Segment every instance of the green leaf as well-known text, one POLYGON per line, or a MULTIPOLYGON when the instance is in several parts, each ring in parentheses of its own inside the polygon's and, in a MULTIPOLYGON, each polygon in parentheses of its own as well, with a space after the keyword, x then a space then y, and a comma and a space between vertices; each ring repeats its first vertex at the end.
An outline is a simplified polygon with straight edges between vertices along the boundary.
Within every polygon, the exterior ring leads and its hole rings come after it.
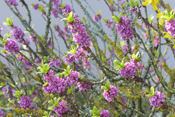
POLYGON ((119 23, 121 19, 120 20, 120 15, 118 18, 116 15, 115 15, 111 17, 115 20, 113 21, 117 21, 119 23))
POLYGON ((114 68, 117 70, 124 67, 125 65, 120 63, 118 60, 114 60, 114 65, 115 63, 114 68))
POLYGON ((105 23, 108 23, 108 18, 105 19, 104 17, 103 20, 105 23))
POLYGON ((54 101, 52 99, 48 101, 48 103, 53 105, 54 103, 54 101))
POLYGON ((51 110, 54 110, 54 106, 52 106, 47 109, 51 110))
POLYGON ((155 94, 154 87, 151 87, 150 90, 152 95, 154 95, 155 94))
POLYGON ((107 80, 105 85, 107 89, 108 92, 110 89, 110 82, 108 81, 107 80))

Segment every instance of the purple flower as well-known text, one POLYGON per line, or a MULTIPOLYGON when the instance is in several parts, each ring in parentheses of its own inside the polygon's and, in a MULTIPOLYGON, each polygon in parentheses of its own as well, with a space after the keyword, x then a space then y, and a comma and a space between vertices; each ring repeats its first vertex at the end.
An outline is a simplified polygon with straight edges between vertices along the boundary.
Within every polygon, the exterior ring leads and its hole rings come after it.
POLYGON ((103 15, 96 13, 98 14, 96 14, 93 16, 93 20, 97 22, 100 20, 101 20, 102 16, 103 15))
POLYGON ((3 117, 5 114, 5 112, 0 109, 0 117, 3 117))
POLYGON ((116 87, 112 86, 110 86, 110 90, 108 91, 105 90, 107 89, 104 89, 103 96, 108 102, 111 102, 117 95, 118 97, 118 91, 116 87))
POLYGON ((125 52, 129 51, 128 50, 128 45, 126 43, 123 47, 122 45, 122 50, 125 52))
POLYGON ((134 13, 134 8, 130 7, 130 12, 133 13, 134 13))
POLYGON ((142 26, 144 27, 142 28, 146 28, 146 24, 144 22, 142 26))
POLYGON ((77 80, 78 82, 79 76, 79 72, 75 71, 71 71, 71 72, 70 74, 67 78, 68 83, 72 85, 76 85, 77 80))
POLYGON ((25 58, 24 57, 20 55, 18 58, 19 61, 21 61, 25 58))
POLYGON ((49 82, 47 86, 43 86, 43 89, 45 93, 49 93, 49 94, 54 92, 55 90, 54 83, 53 82, 49 82))
POLYGON ((36 10, 39 9, 39 4, 34 4, 33 8, 36 10))
MULTIPOLYGON (((121 96, 121 98, 120 99, 123 104, 127 105, 127 103, 125 98, 121 96)), ((123 106, 122 105, 122 110, 125 111, 127 109, 123 106)))
POLYGON ((27 109, 25 108, 31 108, 32 104, 31 105, 32 101, 28 96, 21 96, 21 98, 19 102, 20 107, 25 110, 27 109))
POLYGON ((6 86, 2 88, 2 90, 7 97, 8 95, 8 94, 6 86))
POLYGON ((66 58, 65 56, 65 60, 68 65, 69 65, 69 64, 74 62, 75 58, 73 54, 69 54, 66 58))
POLYGON ((53 4, 53 8, 55 9, 52 10, 52 14, 56 19, 58 17, 58 13, 61 12, 61 8, 58 7, 60 7, 59 2, 59 0, 52 0, 53 4))
POLYGON ((130 25, 130 24, 132 21, 132 19, 125 17, 121 16, 120 19, 122 20, 118 23, 116 23, 116 27, 118 32, 119 33, 123 40, 131 39, 132 41, 133 37, 133 31, 130 25))
POLYGON ((91 89, 91 86, 88 84, 82 84, 79 82, 78 81, 77 85, 79 89, 80 92, 83 92, 84 90, 91 89))
POLYGON ((52 11, 52 15, 56 18, 58 17, 58 15, 57 11, 53 9, 52 11))
POLYGON ((141 62, 137 62, 137 65, 139 69, 143 70, 143 64, 141 62))
POLYGON ((122 1, 122 3, 121 1, 119 5, 122 6, 125 2, 126 1, 122 1))
POLYGON ((54 86, 55 91, 59 93, 64 92, 66 89, 67 85, 66 80, 63 79, 58 77, 56 77, 52 80, 56 81, 53 83, 55 83, 54 86))
POLYGON ((0 35, 3 29, 0 25, 0 35))
POLYGON ((148 37, 146 33, 145 34, 144 32, 144 37, 147 41, 148 37))
POLYGON ((18 6, 18 2, 17 4, 16 0, 7 0, 8 4, 15 6, 18 6))
POLYGON ((107 23, 105 24, 109 29, 113 23, 113 20, 111 19, 109 19, 107 23))
POLYGON ((24 32, 20 29, 21 28, 15 27, 13 31, 13 35, 16 40, 20 43, 23 43, 24 45, 23 37, 25 36, 24 32))
POLYGON ((86 51, 82 48, 79 48, 74 56, 76 60, 81 60, 83 56, 84 57, 86 55, 86 51))
POLYGON ((5 50, 13 52, 16 54, 18 54, 19 48, 19 47, 16 42, 17 41, 15 41, 11 39, 7 39, 5 46, 4 45, 5 50))
POLYGON ((59 102, 58 101, 59 105, 58 107, 54 107, 54 111, 58 114, 57 115, 63 116, 63 114, 69 110, 67 103, 64 102, 66 101, 61 101, 63 102, 59 102))
POLYGON ((175 38, 175 19, 171 19, 170 21, 165 21, 165 28, 168 32, 169 34, 175 38))
POLYGON ((159 82, 159 78, 157 77, 155 77, 155 82, 159 82))
POLYGON ((165 96, 162 92, 162 95, 160 91, 156 91, 155 95, 149 98, 149 100, 152 106, 156 107, 160 107, 164 105, 163 104, 165 96))
POLYGON ((90 63, 89 63, 87 58, 82 58, 83 64, 84 69, 86 70, 90 70, 91 68, 91 67, 90 63))
POLYGON ((65 17, 66 17, 65 13, 68 14, 72 11, 73 11, 69 5, 67 4, 66 4, 64 9, 62 9, 62 12, 65 17))
POLYGON ((41 62, 37 57, 34 61, 37 65, 40 64, 41 64, 41 62))
POLYGON ((60 59, 57 59, 53 61, 53 59, 51 58, 49 58, 50 66, 51 67, 54 65, 58 68, 62 62, 60 59))
POLYGON ((121 69, 123 70, 119 70, 119 72, 123 77, 127 77, 134 78, 134 77, 137 73, 136 68, 136 63, 132 61, 130 62, 126 62, 125 65, 125 67, 121 69))
POLYGON ((156 48, 159 44, 159 36, 156 36, 154 41, 154 45, 156 48))
POLYGON ((113 12, 117 11, 116 10, 114 6, 112 5, 110 5, 110 10, 113 12))
POLYGON ((100 112, 100 117, 109 117, 110 115, 109 111, 104 109, 100 112))

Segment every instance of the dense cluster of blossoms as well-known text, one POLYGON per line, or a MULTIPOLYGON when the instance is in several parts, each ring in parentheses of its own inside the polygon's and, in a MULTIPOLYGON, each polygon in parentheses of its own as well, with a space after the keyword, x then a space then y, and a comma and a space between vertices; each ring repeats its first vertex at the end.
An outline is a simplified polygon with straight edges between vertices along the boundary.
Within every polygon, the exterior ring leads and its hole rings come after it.
POLYGON ((171 19, 170 21, 165 21, 165 28, 168 32, 169 34, 175 38, 175 19, 171 19))
POLYGON ((54 71, 52 70, 50 70, 48 74, 43 75, 45 81, 48 82, 47 86, 43 86, 43 88, 46 94, 47 93, 53 93, 55 91, 58 93, 64 92, 66 90, 67 84, 65 79, 61 78, 57 77, 59 76, 54 76, 54 71))
POLYGON ((132 19, 128 18, 125 16, 126 17, 121 16, 120 18, 120 22, 118 22, 116 23, 116 27, 118 32, 122 38, 124 40, 131 39, 132 41, 133 37, 133 31, 130 24, 132 21, 132 19))
POLYGON ((78 82, 77 85, 79 89, 80 92, 83 92, 84 90, 91 89, 91 86, 88 84, 86 84, 78 82))
POLYGON ((159 91, 156 91, 154 96, 153 94, 153 96, 149 98, 149 100, 152 106, 156 107, 160 107, 163 106, 163 102, 164 102, 165 95, 159 91))
POLYGON ((54 61, 52 58, 49 58, 49 63, 50 61, 49 66, 50 67, 54 66, 58 68, 62 62, 60 59, 56 59, 56 57, 54 61))
POLYGON ((25 35, 23 31, 19 28, 15 26, 14 30, 13 31, 13 35, 16 40, 20 43, 23 43, 24 44, 23 38, 25 35))
POLYGON ((21 96, 21 98, 19 102, 20 107, 25 110, 27 109, 25 108, 31 108, 32 104, 32 100, 27 96, 21 96))
POLYGON ((117 95, 118 97, 118 91, 116 87, 112 86, 110 86, 110 90, 108 91, 105 90, 107 89, 104 89, 103 96, 108 102, 111 102, 117 95))
POLYGON ((76 85, 77 80, 78 82, 79 76, 79 72, 75 71, 71 71, 70 75, 67 77, 67 80, 70 85, 76 85))
POLYGON ((100 113, 100 117, 110 117, 110 114, 108 110, 103 109, 100 113))
POLYGON ((58 101, 59 105, 58 107, 54 107, 54 110, 58 115, 63 116, 63 114, 67 112, 69 109, 67 103, 64 101, 60 102, 59 103, 58 101))
POLYGON ((8 51, 13 52, 16 54, 18 54, 19 48, 18 44, 16 43, 17 42, 11 39, 7 39, 6 43, 4 47, 4 49, 8 51))
POLYGON ((55 9, 52 9, 52 14, 56 19, 58 17, 58 13, 62 11, 61 10, 59 3, 59 0, 52 0, 53 4, 53 8, 55 9))
POLYGON ((18 6, 18 2, 17 4, 16 0, 7 0, 8 4, 15 6, 18 6))
POLYGON ((3 117, 5 114, 5 112, 0 109, 0 117, 3 117))
POLYGON ((68 14, 73 11, 69 5, 67 3, 64 8, 62 10, 63 15, 66 17, 65 13, 68 14))
POLYGON ((9 87, 8 86, 8 90, 7 92, 7 87, 6 86, 2 88, 2 90, 6 96, 8 96, 8 92, 13 95, 15 94, 15 90, 13 88, 9 87))
POLYGON ((121 69, 119 69, 119 73, 124 77, 129 77, 134 78, 134 77, 137 73, 136 68, 137 66, 134 60, 129 61, 131 62, 127 62, 123 65, 125 65, 125 67, 121 69))

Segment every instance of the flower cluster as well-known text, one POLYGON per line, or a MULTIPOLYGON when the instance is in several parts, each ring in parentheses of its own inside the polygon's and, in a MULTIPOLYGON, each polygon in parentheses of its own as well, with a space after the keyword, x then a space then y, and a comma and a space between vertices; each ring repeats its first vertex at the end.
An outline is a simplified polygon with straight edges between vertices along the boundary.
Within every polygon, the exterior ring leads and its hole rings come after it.
POLYGON ((100 117, 110 117, 110 114, 108 110, 103 109, 100 113, 100 117))
POLYGON ((15 6, 18 6, 18 2, 17 4, 16 0, 7 0, 8 4, 15 6))
POLYGON ((135 61, 130 60, 132 61, 128 62, 126 62, 125 65, 125 67, 121 69, 119 69, 119 73, 124 77, 128 77, 135 78, 133 77, 137 74, 136 67, 137 67, 135 61))
POLYGON ((6 96, 8 96, 8 92, 8 90, 10 92, 13 96, 15 94, 15 90, 13 88, 9 87, 7 92, 7 87, 6 86, 2 88, 2 90, 6 96))
POLYGON ((162 92, 162 95, 160 91, 156 91, 155 95, 153 95, 153 96, 149 98, 149 100, 152 106, 156 107, 160 107, 164 105, 162 104, 164 101, 165 96, 162 92))
POLYGON ((125 52, 129 51, 128 50, 128 45, 126 44, 122 46, 122 50, 125 52))
POLYGON ((5 112, 0 109, 0 117, 3 117, 5 114, 5 112))
POLYGON ((44 75, 43 76, 45 81, 48 82, 47 85, 48 86, 43 86, 43 88, 46 94, 47 93, 53 93, 55 91, 58 93, 64 92, 66 89, 67 85, 66 80, 63 79, 56 76, 54 76, 54 71, 52 70, 50 70, 48 74, 44 75))
POLYGON ((107 89, 104 89, 103 96, 108 102, 111 102, 117 95, 118 97, 118 91, 116 87, 112 86, 110 86, 110 90, 108 91, 105 90, 107 89))
POLYGON ((175 19, 171 19, 170 21, 165 21, 165 28, 168 32, 169 34, 175 38, 175 19))
POLYGON ((83 92, 84 90, 91 89, 91 86, 89 84, 85 84, 78 82, 77 85, 78 87, 80 92, 83 92))
POLYGON ((56 19, 58 17, 58 13, 62 11, 61 10, 59 3, 59 0, 54 0, 52 1, 53 3, 53 8, 55 9, 52 9, 52 14, 56 19))
POLYGON ((49 67, 56 66, 58 68, 62 62, 60 59, 56 59, 54 60, 51 58, 49 58, 50 65, 49 66, 49 67))
POLYGON ((19 47, 16 42, 17 41, 15 41, 11 39, 7 39, 5 46, 4 45, 5 50, 13 52, 16 54, 18 54, 19 48, 19 47))
POLYGON ((93 17, 93 20, 97 22, 100 20, 101 20, 102 16, 100 13, 96 13, 93 17))
POLYGON ((28 96, 21 96, 21 98, 19 102, 20 107, 25 110, 27 109, 25 108, 31 108, 32 104, 31 105, 32 101, 28 96))
POLYGON ((79 72, 75 71, 71 71, 70 75, 67 77, 67 80, 70 85, 76 85, 77 80, 78 82, 79 76, 79 72))
POLYGON ((156 48, 159 44, 159 36, 156 36, 154 41, 154 45, 156 48))
POLYGON ((133 31, 130 25, 130 24, 132 21, 132 19, 125 17, 121 16, 120 18, 120 22, 116 23, 116 27, 118 32, 122 38, 124 40, 131 39, 132 41, 133 37, 133 31))
POLYGON ((54 107, 54 110, 58 115, 63 116, 63 114, 67 112, 69 109, 67 103, 64 101, 60 102, 59 103, 58 101, 59 105, 58 107, 54 107))
POLYGON ((64 8, 63 10, 62 8, 62 12, 65 17, 66 17, 65 13, 68 14, 72 11, 73 11, 69 5, 67 3, 64 8))
POLYGON ((25 35, 23 31, 19 28, 15 26, 14 30, 13 31, 13 35, 16 40, 20 43, 23 43, 24 44, 23 38, 25 35))
POLYGON ((110 18, 106 24, 105 23, 106 27, 110 28, 113 23, 113 20, 111 19, 110 18))

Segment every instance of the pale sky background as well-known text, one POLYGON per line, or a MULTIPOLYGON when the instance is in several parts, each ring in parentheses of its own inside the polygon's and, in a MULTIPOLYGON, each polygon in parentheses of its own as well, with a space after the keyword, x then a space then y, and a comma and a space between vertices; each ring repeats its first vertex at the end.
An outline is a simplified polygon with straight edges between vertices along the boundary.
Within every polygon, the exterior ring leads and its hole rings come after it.
MULTIPOLYGON (((17 17, 10 11, 4 0, 0 0, 0 26, 4 27, 3 28, 2 34, 6 33, 7 31, 10 32, 10 28, 4 26, 4 25, 1 23, 6 21, 6 17, 11 17, 13 14, 14 24, 15 25, 19 27, 24 31, 25 31, 25 29, 21 24, 17 17)), ((45 30, 45 24, 46 24, 39 11, 35 11, 31 6, 31 3, 40 3, 40 4, 42 3, 37 1, 39 0, 25 0, 28 4, 31 11, 32 19, 32 26, 34 23, 34 28, 37 32, 39 35, 44 34, 45 30)), ((102 15, 102 18, 107 18, 111 19, 111 13, 110 13, 108 8, 104 1, 105 0, 98 0, 100 1, 94 0, 86 0, 93 9, 95 12, 100 11, 101 11, 102 15)), ((173 58, 172 52, 168 52, 168 53, 165 58, 169 57, 168 62, 168 66, 169 64, 171 68, 175 67, 174 60, 174 56, 173 58)), ((73 5, 75 9, 75 11, 80 17, 84 16, 86 19, 86 17, 80 8, 74 0, 72 0, 73 1, 73 5)), ((27 15, 26 9, 24 7, 20 7, 22 6, 22 4, 18 2, 21 0, 17 0, 17 1, 19 4, 19 6, 18 7, 20 12, 24 18, 28 18, 27 15)), ((58 38, 59 43, 62 52, 66 52, 66 48, 64 43, 63 43, 62 39, 58 38)), ((52 15, 52 22, 51 26, 56 23, 57 24, 63 24, 63 22, 58 19, 55 19, 52 15)), ((175 4, 175 0, 163 0, 167 3, 170 3, 171 8, 175 9, 174 8, 175 4)), ((95 15, 94 14, 89 8, 84 1, 85 0, 80 0, 90 13, 91 16, 95 15)), ((151 14, 155 15, 155 13, 152 9, 152 7, 150 4, 148 7, 149 11, 148 12, 149 16, 151 16, 151 14)), ((103 27, 104 29, 107 33, 112 35, 112 32, 104 26, 103 27)), ((62 0, 63 2, 68 4, 71 5, 71 1, 71 0, 62 0)), ((24 34, 26 35, 25 38, 29 39, 28 34, 24 34)), ((0 55, 0 60, 2 60, 5 62, 3 58, 0 55)), ((116 2, 119 0, 115 0, 116 2)), ((162 53, 164 51, 163 49, 162 53)), ((47 1, 49 0, 44 0, 47 1)), ((103 47, 102 45, 101 47, 103 47)), ((62 25, 61 26, 62 28, 62 25)))

